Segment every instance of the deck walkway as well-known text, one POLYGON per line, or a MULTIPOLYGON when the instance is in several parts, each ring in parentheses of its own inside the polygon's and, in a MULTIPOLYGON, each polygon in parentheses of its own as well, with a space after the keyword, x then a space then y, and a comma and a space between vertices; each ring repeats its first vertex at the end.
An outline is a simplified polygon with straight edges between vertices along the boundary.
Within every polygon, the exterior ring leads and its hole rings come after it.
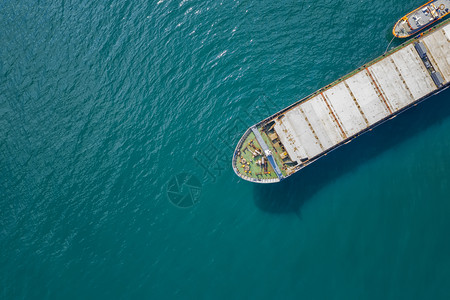
POLYGON ((260 133, 256 128, 254 125, 251 129, 254 134, 257 141, 260 145, 262 149, 270 164, 274 170, 280 181, 284 178, 279 167, 276 162, 267 145, 264 141, 260 133))

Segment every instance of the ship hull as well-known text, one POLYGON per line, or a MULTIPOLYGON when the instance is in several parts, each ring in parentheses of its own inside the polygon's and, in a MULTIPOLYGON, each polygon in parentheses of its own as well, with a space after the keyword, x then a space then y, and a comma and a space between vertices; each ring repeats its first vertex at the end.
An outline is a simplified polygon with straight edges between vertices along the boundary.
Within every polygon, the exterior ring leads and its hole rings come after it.
POLYGON ((343 77, 256 124, 248 129, 240 140, 234 152, 232 163, 233 169, 238 176, 245 180, 257 183, 276 183, 297 172, 349 142, 430 97, 450 87, 450 19, 433 28, 424 35, 410 40, 343 77))

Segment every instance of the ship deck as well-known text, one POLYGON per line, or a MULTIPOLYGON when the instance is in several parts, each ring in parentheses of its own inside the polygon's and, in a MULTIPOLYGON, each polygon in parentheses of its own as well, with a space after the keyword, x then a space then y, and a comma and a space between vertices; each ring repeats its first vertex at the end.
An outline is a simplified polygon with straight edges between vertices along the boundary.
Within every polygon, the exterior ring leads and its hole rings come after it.
POLYGON ((450 76, 450 24, 447 20, 420 38, 413 39, 318 91, 257 124, 246 132, 237 147, 233 159, 233 168, 240 177, 250 181, 264 183, 277 182, 299 170, 338 147, 348 142, 417 103, 449 86, 450 76), (244 164, 239 164, 242 155, 247 155, 245 160, 251 165, 256 166, 256 162, 265 156, 271 174, 257 174, 261 172, 243 173, 244 164), (254 130, 258 131, 263 140, 263 146, 270 149, 273 160, 269 160, 262 150, 261 155, 248 155, 245 150, 251 140, 261 148, 255 136, 254 130), (274 168, 281 170, 281 177, 274 173, 274 168))

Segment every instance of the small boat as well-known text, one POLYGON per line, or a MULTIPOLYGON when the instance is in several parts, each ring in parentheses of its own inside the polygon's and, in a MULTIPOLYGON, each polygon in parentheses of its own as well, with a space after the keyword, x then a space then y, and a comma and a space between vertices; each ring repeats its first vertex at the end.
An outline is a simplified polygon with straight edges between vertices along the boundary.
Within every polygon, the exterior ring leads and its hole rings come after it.
POLYGON ((395 25, 393 29, 393 33, 395 37, 402 38, 406 38, 411 36, 446 16, 450 13, 450 0, 433 0, 426 3, 415 10, 409 13, 400 19, 395 25))

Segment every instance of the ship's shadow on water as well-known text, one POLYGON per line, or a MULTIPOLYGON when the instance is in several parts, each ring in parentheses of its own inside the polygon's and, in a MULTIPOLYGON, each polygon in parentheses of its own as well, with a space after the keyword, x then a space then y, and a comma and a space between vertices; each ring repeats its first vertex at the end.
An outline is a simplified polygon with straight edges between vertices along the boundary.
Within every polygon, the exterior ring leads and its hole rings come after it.
POLYGON ((266 212, 279 214, 284 213, 295 213, 299 216, 304 203, 320 190, 347 173, 352 171, 369 160, 410 138, 450 117, 450 88, 428 99, 414 107, 402 113, 395 118, 384 123, 354 140, 350 143, 339 148, 302 170, 281 182, 274 184, 254 184, 254 200, 257 207, 266 212))

